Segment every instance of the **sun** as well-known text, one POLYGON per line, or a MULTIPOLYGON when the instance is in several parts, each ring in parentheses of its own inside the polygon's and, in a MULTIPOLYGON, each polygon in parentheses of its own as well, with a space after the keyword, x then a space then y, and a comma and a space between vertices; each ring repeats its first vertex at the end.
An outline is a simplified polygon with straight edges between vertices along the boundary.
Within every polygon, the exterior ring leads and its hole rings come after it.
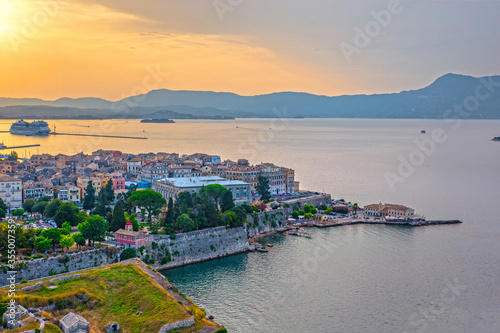
POLYGON ((6 33, 10 31, 12 27, 11 24, 10 20, 12 19, 13 10, 13 6, 11 0, 0 0, 0 33, 6 33))

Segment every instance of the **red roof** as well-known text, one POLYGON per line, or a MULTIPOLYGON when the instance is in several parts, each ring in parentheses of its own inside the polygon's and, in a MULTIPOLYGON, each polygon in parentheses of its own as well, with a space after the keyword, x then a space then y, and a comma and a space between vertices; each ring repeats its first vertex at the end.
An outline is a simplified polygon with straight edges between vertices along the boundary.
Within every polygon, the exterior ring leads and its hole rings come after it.
POLYGON ((127 225, 132 225, 132 224, 129 219, 126 224, 127 225))

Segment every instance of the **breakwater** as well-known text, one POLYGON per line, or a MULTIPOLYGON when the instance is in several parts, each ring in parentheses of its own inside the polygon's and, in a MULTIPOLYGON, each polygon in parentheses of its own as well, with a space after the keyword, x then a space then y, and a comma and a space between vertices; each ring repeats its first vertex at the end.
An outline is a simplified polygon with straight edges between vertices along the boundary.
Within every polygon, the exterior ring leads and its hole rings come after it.
POLYGON ((416 227, 417 226, 438 225, 449 224, 459 224, 463 222, 459 220, 439 220, 417 221, 403 221, 399 222, 391 221, 377 221, 355 220, 351 220, 352 221, 330 222, 306 224, 306 226, 311 226, 321 228, 331 227, 335 227, 349 225, 361 224, 376 225, 384 224, 385 225, 393 225, 412 226, 416 227))

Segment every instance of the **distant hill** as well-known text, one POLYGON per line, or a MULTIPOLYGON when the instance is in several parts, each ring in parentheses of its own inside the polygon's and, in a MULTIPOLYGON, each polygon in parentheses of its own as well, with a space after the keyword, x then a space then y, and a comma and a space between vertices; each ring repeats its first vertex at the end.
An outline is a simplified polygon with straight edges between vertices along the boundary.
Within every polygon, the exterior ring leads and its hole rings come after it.
POLYGON ((175 91, 164 89, 151 91, 144 95, 132 96, 116 102, 112 102, 97 98, 62 98, 55 101, 45 101, 37 99, 22 99, 0 98, 0 117, 12 117, 16 112, 16 117, 28 117, 24 114, 40 118, 44 115, 60 116, 66 118, 87 115, 108 118, 141 118, 146 114, 164 110, 168 110, 182 114, 202 117, 207 116, 225 116, 242 118, 249 117, 276 117, 275 109, 279 110, 279 116, 292 117, 302 116, 307 117, 394 118, 422 118, 439 119, 448 114, 447 110, 451 109, 457 104, 463 104, 465 100, 472 101, 468 96, 475 96, 476 90, 487 82, 494 82, 491 86, 479 88, 481 93, 489 93, 488 98, 481 100, 470 115, 470 119, 500 119, 500 76, 478 78, 464 75, 446 74, 435 81, 430 85, 421 89, 396 93, 367 95, 323 96, 305 93, 283 92, 253 96, 241 96, 233 93, 202 91, 175 91), (122 107, 119 112, 109 108, 136 104, 138 106, 131 108, 122 107), (19 105, 32 106, 23 109, 19 105), (13 106, 17 106, 13 114, 13 106))

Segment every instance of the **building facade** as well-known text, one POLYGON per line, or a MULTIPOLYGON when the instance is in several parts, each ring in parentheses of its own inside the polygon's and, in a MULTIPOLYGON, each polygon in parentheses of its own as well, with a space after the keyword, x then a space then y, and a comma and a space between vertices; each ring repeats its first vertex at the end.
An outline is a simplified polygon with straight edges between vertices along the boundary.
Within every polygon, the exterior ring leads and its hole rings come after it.
POLYGON ((18 178, 7 176, 0 176, 0 197, 5 203, 10 211, 22 208, 22 181, 18 178))
POLYGON ((178 178, 169 178, 155 182, 153 189, 162 195, 167 200, 171 198, 175 199, 180 192, 199 193, 204 186, 213 184, 217 184, 222 186, 231 191, 233 196, 233 200, 236 205, 248 204, 252 204, 252 196, 250 184, 236 180, 229 180, 216 176, 210 176, 206 177, 178 178))

